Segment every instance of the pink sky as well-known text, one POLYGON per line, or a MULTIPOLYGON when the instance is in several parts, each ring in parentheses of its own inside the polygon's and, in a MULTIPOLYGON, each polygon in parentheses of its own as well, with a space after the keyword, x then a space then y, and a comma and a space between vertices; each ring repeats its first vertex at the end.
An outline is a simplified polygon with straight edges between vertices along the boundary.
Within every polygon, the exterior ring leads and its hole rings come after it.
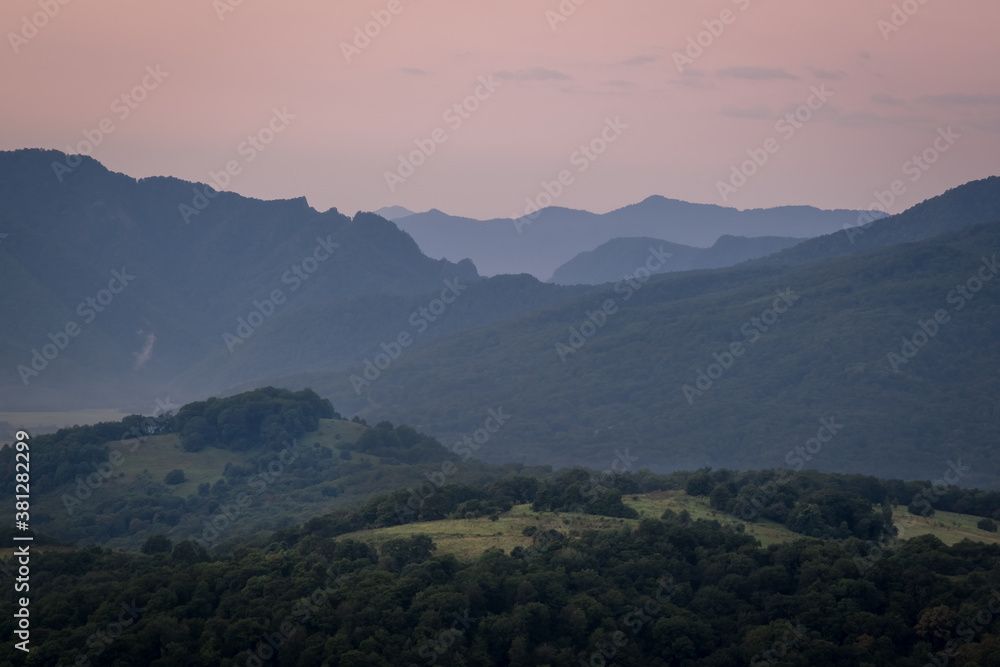
POLYGON ((956 185, 1000 172, 1000 49, 995 34, 1000 15, 997 0, 896 2, 918 10, 886 40, 877 22, 890 20, 894 3, 887 0, 842 0, 838 2, 586 0, 552 30, 546 11, 559 12, 560 0, 398 0, 400 12, 348 63, 340 47, 391 1, 244 0, 220 18, 217 7, 237 0, 173 0, 159 3, 130 0, 5 0, 0 6, 3 45, 0 149, 75 146, 105 118, 115 126, 91 154, 110 168, 133 176, 168 175, 202 182, 234 160, 240 169, 227 189, 261 198, 305 197, 320 211, 333 206, 348 214, 392 204, 482 218, 514 216, 564 169, 573 176, 555 204, 603 212, 658 194, 689 201, 723 204, 716 184, 772 137, 779 149, 724 204, 743 208, 805 203, 828 208, 865 208, 897 179, 905 185, 890 211, 897 212, 956 185), (384 175, 437 128, 446 140, 392 193, 384 175), (726 9, 731 22, 681 75, 672 57, 726 9), (629 126, 582 173, 572 159, 579 146, 599 137, 608 117, 629 126), (834 95, 788 138, 774 124, 808 100, 811 87, 823 85, 834 95), (250 163, 239 144, 268 125, 275 107, 296 116, 250 163), (457 128, 443 114, 475 91, 479 76, 501 83, 457 128), (157 65, 167 75, 126 117, 114 100, 133 89, 157 65), (933 146, 939 128, 958 134, 932 167, 904 172, 905 162, 933 146), (44 4, 59 9, 29 40, 11 39, 44 4))

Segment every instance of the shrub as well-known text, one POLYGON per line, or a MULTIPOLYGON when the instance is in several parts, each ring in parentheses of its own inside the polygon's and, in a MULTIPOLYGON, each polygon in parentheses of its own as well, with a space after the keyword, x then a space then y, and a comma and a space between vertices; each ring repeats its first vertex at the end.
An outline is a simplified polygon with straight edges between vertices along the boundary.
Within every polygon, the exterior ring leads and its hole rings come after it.
POLYGON ((185 482, 186 478, 183 470, 179 469, 175 469, 166 474, 163 482, 168 485, 177 485, 185 482))

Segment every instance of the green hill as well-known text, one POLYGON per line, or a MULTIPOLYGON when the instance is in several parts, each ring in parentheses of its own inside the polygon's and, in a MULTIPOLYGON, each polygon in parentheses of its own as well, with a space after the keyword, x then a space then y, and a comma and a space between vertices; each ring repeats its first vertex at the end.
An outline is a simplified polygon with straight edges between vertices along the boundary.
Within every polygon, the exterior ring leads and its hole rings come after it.
POLYGON ((996 417, 995 397, 1000 394, 1000 281, 992 279, 1000 238, 1000 223, 972 227, 923 242, 870 250, 853 256, 788 267, 756 266, 658 276, 633 286, 625 282, 571 302, 438 341, 403 358, 357 396, 350 378, 363 370, 284 378, 284 386, 311 386, 340 406, 370 418, 389 418, 409 423, 446 441, 481 425, 486 409, 501 407, 512 419, 478 455, 487 460, 605 468, 626 447, 641 466, 656 470, 694 469, 705 466, 751 469, 803 464, 825 471, 852 471, 891 477, 939 479, 958 458, 974 469, 961 483, 991 489, 1000 485, 1000 421, 996 417), (824 418, 842 425, 832 441, 802 460, 794 451, 816 436, 824 418), (791 307, 777 295, 794 295, 791 307), (919 322, 934 334, 928 342, 919 322))

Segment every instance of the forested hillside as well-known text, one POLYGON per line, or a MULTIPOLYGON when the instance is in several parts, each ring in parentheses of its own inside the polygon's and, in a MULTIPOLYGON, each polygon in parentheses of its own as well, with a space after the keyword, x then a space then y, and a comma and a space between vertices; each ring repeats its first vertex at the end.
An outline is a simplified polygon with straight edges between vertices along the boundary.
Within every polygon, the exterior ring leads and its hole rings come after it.
POLYGON ((287 378, 288 386, 310 386, 342 407, 370 418, 400 420, 443 438, 474 429, 486 409, 500 405, 513 417, 479 454, 487 460, 603 467, 625 446, 644 466, 655 469, 693 469, 701 467, 770 468, 791 464, 790 459, 830 419, 839 424, 834 437, 808 458, 808 465, 825 471, 864 472, 890 477, 937 478, 958 458, 974 468, 961 484, 997 489, 1000 465, 996 445, 1000 437, 995 396, 1000 395, 1000 304, 997 253, 1000 248, 1000 223, 975 226, 927 241, 867 251, 858 255, 789 267, 753 266, 622 281, 598 293, 508 322, 454 336, 407 355, 357 395, 348 372, 287 378))

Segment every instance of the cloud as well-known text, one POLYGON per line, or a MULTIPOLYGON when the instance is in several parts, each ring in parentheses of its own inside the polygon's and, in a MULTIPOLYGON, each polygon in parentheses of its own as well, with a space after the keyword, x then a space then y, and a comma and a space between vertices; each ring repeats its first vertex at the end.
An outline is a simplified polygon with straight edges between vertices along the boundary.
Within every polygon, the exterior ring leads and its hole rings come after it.
POLYGON ((429 73, 425 70, 417 68, 404 67, 402 70, 405 73, 411 75, 425 75, 429 73))
POLYGON ((720 78, 733 78, 751 80, 767 80, 786 79, 795 80, 798 78, 785 70, 779 68, 759 67, 735 66, 716 72, 720 78))
POLYGON ((696 90, 709 90, 715 88, 715 84, 705 77, 705 73, 699 70, 687 69, 683 72, 681 79, 670 80, 672 84, 682 86, 696 90))
POLYGON ((841 79, 847 76, 846 72, 841 70, 831 71, 820 68, 811 68, 810 71, 816 78, 827 80, 834 80, 841 79))
POLYGON ((1000 95, 996 94, 964 93, 951 93, 953 94, 931 95, 925 95, 917 99, 917 102, 924 103, 939 107, 960 106, 987 106, 1000 105, 1000 95))
POLYGON ((605 85, 619 87, 631 87, 635 85, 632 82, 625 80, 620 79, 616 79, 605 82, 605 85))
POLYGON ((560 81, 567 81, 572 80, 572 77, 564 73, 539 67, 533 67, 512 72, 504 70, 500 71, 495 74, 497 78, 505 80, 526 81, 545 81, 549 80, 560 81))
POLYGON ((719 111, 724 116, 732 118, 755 119, 768 119, 773 118, 773 114, 769 108, 762 105, 746 108, 741 108, 727 105, 719 111))
POLYGON ((871 96, 871 101, 875 103, 887 106, 901 106, 906 105, 904 101, 886 93, 876 93, 871 96))
MULTIPOLYGON (((135 368, 138 369, 142 368, 152 357, 153 349, 156 339, 155 334, 149 332, 146 336, 142 351, 132 354, 136 357, 135 368)), ((140 330, 139 335, 143 334, 140 330)))
POLYGON ((659 58, 655 56, 640 55, 632 58, 627 59, 621 63, 627 66, 634 66, 646 64, 654 62, 659 58))
POLYGON ((934 118, 915 114, 905 114, 883 115, 868 111, 846 112, 832 105, 827 105, 823 111, 829 122, 846 127, 891 127, 906 124, 925 124, 935 122, 934 118))

